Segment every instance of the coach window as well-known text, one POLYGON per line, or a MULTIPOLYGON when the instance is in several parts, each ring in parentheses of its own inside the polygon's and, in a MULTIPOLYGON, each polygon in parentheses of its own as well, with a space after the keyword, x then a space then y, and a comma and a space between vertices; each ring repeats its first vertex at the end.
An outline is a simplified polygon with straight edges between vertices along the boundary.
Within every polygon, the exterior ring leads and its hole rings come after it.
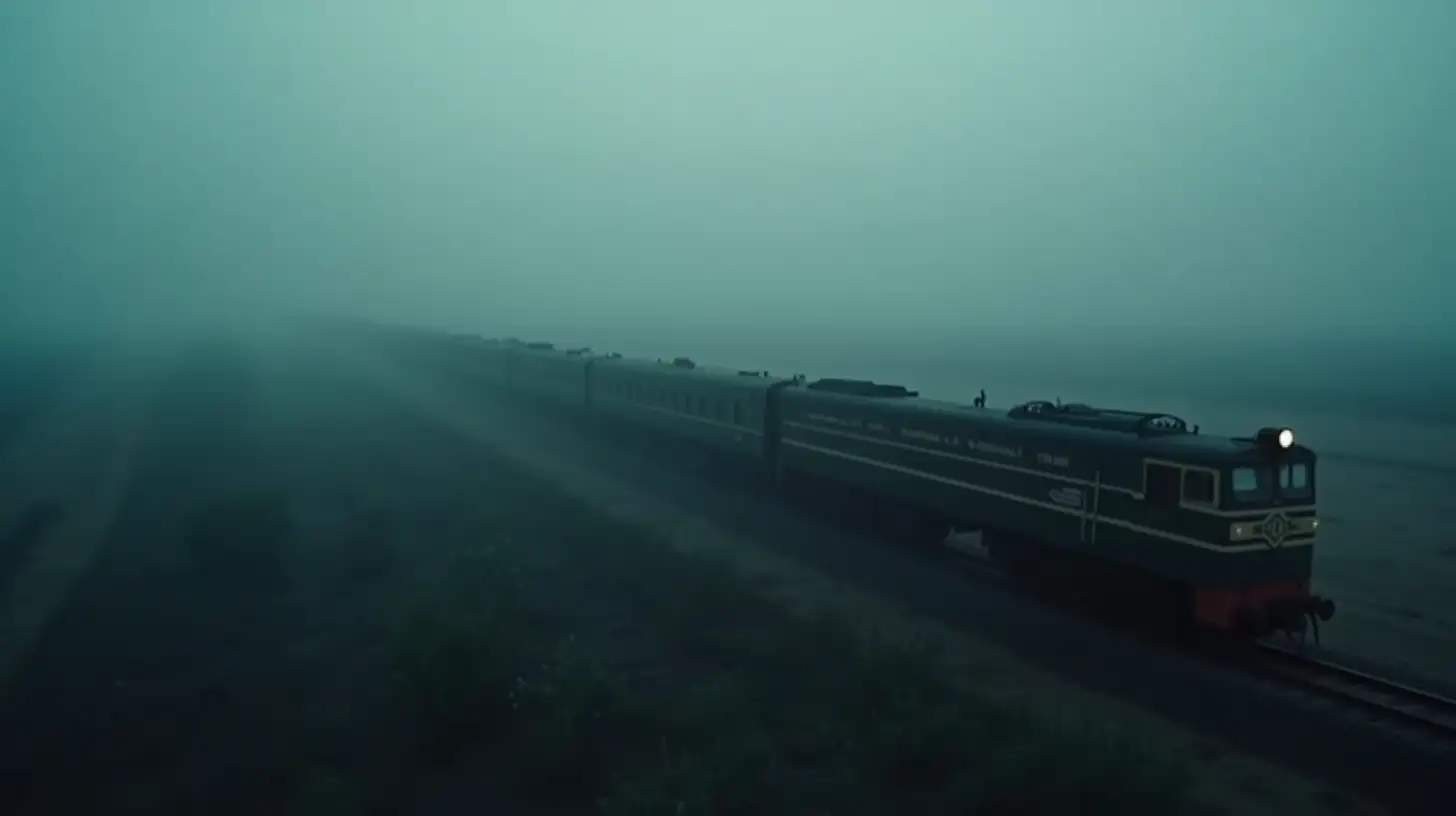
POLYGON ((1233 470, 1231 474, 1232 489, 1236 498, 1245 501, 1253 501, 1266 500, 1271 497, 1271 487, 1269 475, 1266 468, 1241 467, 1233 470))
POLYGON ((1148 462, 1145 465, 1145 497, 1148 502, 1162 507, 1176 507, 1180 501, 1181 481, 1181 469, 1175 466, 1148 462))
POLYGON ((1287 496, 1301 496, 1308 495, 1310 491, 1310 484, 1308 466, 1304 463, 1286 463, 1279 468, 1279 484, 1281 494, 1287 496))
POLYGON ((740 404, 735 401, 732 406, 732 421, 735 425, 739 425, 743 424, 742 412, 742 408, 740 404))
POLYGON ((1215 504, 1215 480, 1213 474, 1206 471, 1189 469, 1184 471, 1183 480, 1183 501, 1189 503, 1210 505, 1215 504))

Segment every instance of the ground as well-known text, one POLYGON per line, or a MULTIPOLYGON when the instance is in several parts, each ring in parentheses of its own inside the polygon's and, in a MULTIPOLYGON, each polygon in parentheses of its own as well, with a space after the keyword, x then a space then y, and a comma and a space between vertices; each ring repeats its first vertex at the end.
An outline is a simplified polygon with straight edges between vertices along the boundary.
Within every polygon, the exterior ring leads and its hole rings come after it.
POLYGON ((619 812, 934 812, 977 803, 995 812, 1145 809, 1283 813, 1350 812, 1359 808, 1345 797, 1025 666, 998 648, 860 590, 700 516, 686 515, 571 457, 521 451, 523 427, 362 357, 296 355, 217 344, 183 357, 154 388, 136 383, 123 394, 154 393, 148 409, 108 391, 79 390, 5 452, 7 487, 0 529, 21 529, 39 505, 65 508, 28 546, 31 554, 0 571, 0 608, 7 630, 0 723, 0 784, 8 813, 127 810, 179 812, 358 812, 365 799, 401 811, 454 813, 491 805, 619 812), (70 462, 26 481, 38 462, 70 462), (84 420, 96 429, 80 436, 60 431, 84 420))
POLYGON ((1335 597, 1341 606, 1336 625, 1329 626, 1331 644, 1388 666, 1398 667, 1421 679, 1456 690, 1456 607, 1449 589, 1456 584, 1456 506, 1449 497, 1456 486, 1456 471, 1434 471, 1383 463, 1351 462, 1334 459, 1321 464, 1320 498, 1323 522, 1318 559, 1319 590, 1335 597))

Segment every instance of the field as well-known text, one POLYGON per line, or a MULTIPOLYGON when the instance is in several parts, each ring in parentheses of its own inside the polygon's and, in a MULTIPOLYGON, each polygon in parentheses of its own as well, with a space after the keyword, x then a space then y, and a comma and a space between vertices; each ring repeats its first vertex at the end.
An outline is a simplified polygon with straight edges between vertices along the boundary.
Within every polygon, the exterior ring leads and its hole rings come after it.
MULTIPOLYGON (((888 636, 851 621, 796 614, 708 555, 679 552, 657 532, 612 519, 547 480, 380 401, 368 404, 318 382, 317 372, 271 369, 229 347, 190 357, 162 382, 114 522, 25 658, 12 664, 0 719, 0 804, 7 813, 118 812, 298 813, 531 811, 645 813, 938 811, 971 807, 1038 813, 1147 808, 1173 813, 1188 805, 1192 771, 1141 735, 1112 723, 1060 719, 983 697, 947 676, 933 640, 888 636)), ((0 598, 11 609, 20 579, 37 575, 16 564, 0 598)))

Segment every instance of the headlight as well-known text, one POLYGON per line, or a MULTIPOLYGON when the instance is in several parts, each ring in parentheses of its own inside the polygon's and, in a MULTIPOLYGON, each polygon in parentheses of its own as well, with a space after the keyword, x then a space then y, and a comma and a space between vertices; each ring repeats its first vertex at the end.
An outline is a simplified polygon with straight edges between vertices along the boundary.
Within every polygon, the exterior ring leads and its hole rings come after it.
POLYGON ((1267 427, 1259 430, 1254 440, 1263 447, 1276 451, 1288 450, 1294 445, 1295 439, 1293 429, 1276 427, 1267 427))

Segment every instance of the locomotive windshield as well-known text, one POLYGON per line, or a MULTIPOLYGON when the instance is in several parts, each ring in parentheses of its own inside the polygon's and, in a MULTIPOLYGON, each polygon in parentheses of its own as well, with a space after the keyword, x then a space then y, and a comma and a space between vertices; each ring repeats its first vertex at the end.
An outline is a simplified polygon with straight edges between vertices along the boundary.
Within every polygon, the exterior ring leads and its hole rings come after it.
POLYGON ((1308 497, 1312 492, 1310 465, 1300 462, 1280 464, 1276 468, 1258 467, 1237 467, 1231 473, 1232 488, 1235 498, 1241 501, 1265 501, 1272 498, 1276 482, 1280 496, 1295 498, 1308 497))
POLYGON ((1279 488, 1282 495, 1296 497, 1309 495, 1311 487, 1308 466, 1304 463, 1287 463, 1279 467, 1279 488))
POLYGON ((1239 467, 1232 470, 1232 482, 1233 492, 1236 498, 1243 501, 1256 501, 1270 499, 1272 494, 1270 474, 1267 468, 1239 467))

